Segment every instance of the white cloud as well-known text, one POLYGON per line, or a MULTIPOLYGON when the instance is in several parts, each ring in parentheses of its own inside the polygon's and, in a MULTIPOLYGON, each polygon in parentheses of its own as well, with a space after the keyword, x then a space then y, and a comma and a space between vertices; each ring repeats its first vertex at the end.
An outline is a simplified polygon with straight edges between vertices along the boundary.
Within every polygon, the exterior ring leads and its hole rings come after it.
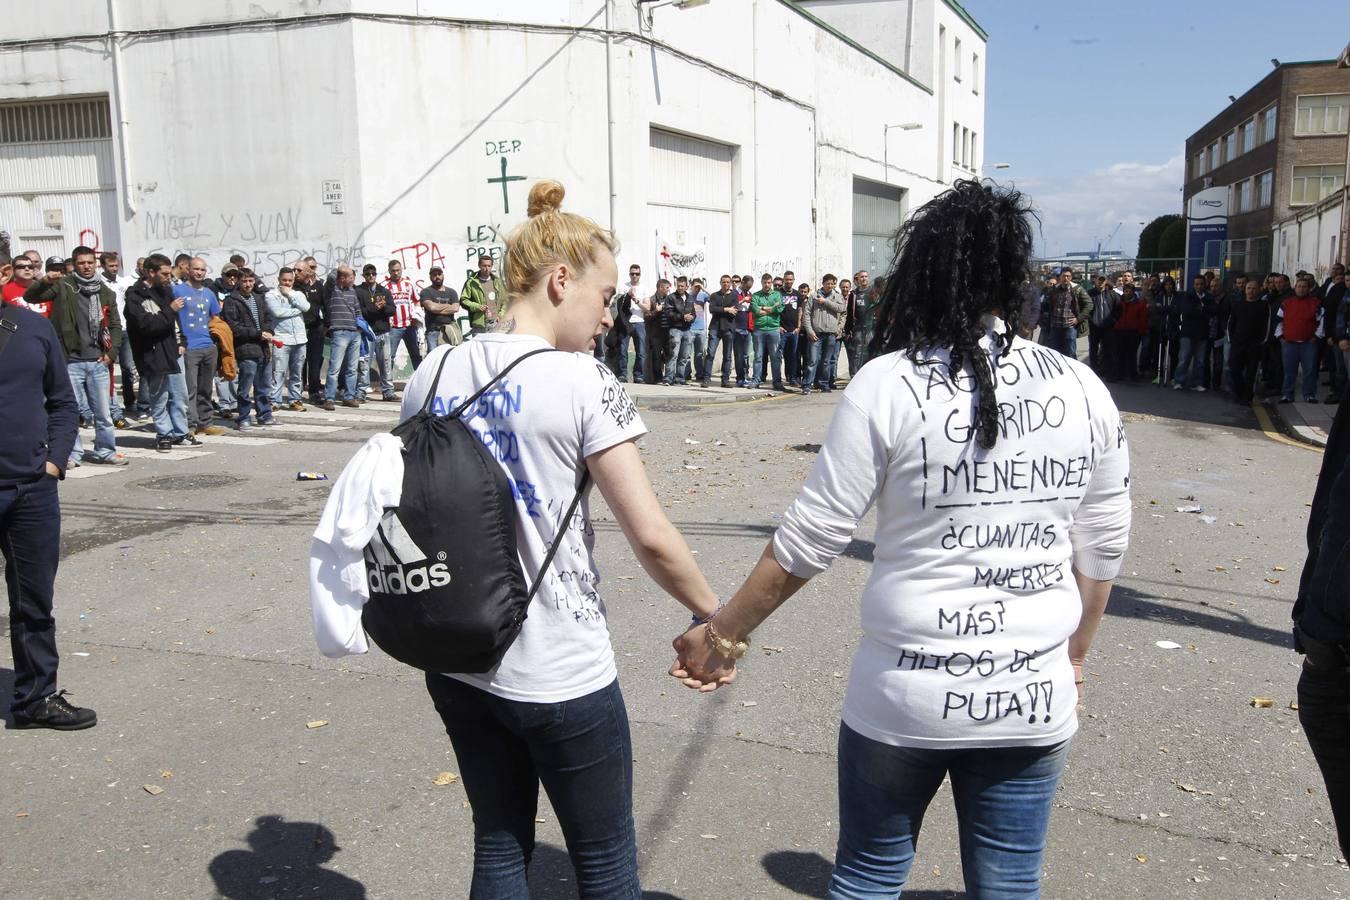
MULTIPOLYGON (((1182 212, 1181 190, 1184 174, 1183 156, 1179 154, 1161 163, 1117 162, 1059 180, 1043 178, 1010 179, 1016 187, 1030 196, 1042 220, 1035 253, 1040 256, 1057 255, 1065 252, 1096 249, 1098 239, 1103 241, 1103 249, 1120 249, 1130 256, 1136 252, 1142 222, 1146 223, 1159 215, 1182 212), (1113 238, 1106 240, 1118 223, 1122 223, 1113 238)), ((1098 146, 1087 142, 1085 149, 1091 152, 1098 146)))

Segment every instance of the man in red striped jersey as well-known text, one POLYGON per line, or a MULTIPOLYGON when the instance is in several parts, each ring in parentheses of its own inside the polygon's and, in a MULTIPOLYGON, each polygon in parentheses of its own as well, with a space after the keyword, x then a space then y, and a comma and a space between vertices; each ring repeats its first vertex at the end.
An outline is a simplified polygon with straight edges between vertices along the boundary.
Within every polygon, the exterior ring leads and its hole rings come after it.
POLYGON ((400 342, 405 343, 414 369, 420 364, 422 356, 420 341, 420 327, 422 320, 422 313, 417 292, 411 279, 403 277, 403 264, 397 260, 391 260, 388 265, 389 276, 384 283, 394 300, 394 316, 390 319, 389 350, 391 365, 400 342))

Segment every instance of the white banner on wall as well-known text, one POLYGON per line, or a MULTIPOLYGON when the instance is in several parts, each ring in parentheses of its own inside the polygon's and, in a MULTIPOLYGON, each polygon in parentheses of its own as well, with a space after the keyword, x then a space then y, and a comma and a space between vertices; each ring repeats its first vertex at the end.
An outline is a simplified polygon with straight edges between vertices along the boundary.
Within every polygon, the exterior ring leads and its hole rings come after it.
MULTIPOLYGON (((657 231, 655 243, 657 250, 656 266, 659 278, 668 279, 673 285, 677 277, 684 276, 690 279, 700 278, 707 282, 706 262, 707 258, 705 241, 673 240, 657 231)), ((687 238, 682 233, 677 238, 687 238)))

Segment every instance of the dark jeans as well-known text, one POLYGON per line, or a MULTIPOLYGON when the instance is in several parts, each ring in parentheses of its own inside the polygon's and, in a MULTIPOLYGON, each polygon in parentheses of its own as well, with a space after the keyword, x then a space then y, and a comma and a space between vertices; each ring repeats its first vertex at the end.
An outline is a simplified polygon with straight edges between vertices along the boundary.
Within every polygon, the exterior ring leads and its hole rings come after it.
POLYGON ((196 349, 188 349, 183 359, 188 393, 187 408, 190 427, 195 430, 213 425, 212 390, 217 362, 217 350, 215 346, 196 349))
POLYGON ((1239 401, 1249 405, 1253 400, 1258 367, 1264 351, 1261 342, 1244 344, 1235 342, 1231 348, 1230 363, 1234 393, 1239 401))
POLYGON ((307 328, 306 335, 307 339, 305 363, 305 382, 307 392, 312 399, 322 398, 324 394, 323 383, 325 341, 323 337, 323 330, 321 326, 307 328))
POLYGON ((722 347, 721 380, 727 383, 730 379, 734 352, 733 348, 732 333, 715 330, 709 330, 708 346, 704 359, 702 380, 706 381, 710 379, 719 343, 722 347))
POLYGON ((1315 641, 1300 633, 1299 641, 1306 653, 1297 689, 1300 723, 1323 777, 1335 821, 1342 854, 1350 858, 1350 661, 1344 648, 1315 641))
POLYGON ((1135 331, 1113 331, 1106 335, 1110 352, 1110 376, 1115 379, 1132 381, 1138 378, 1137 363, 1138 351, 1141 335, 1135 331))
POLYGON ((771 331, 757 331, 755 335, 756 357, 756 383, 762 383, 771 377, 773 386, 780 386, 782 382, 782 365, 781 332, 775 330, 771 331))
POLYGON ((30 705, 56 692, 58 660, 55 623, 52 613, 54 584, 57 571, 61 529, 57 479, 45 474, 40 480, 14 486, 0 487, 0 546, 5 562, 5 579, 9 602, 9 624, 11 648, 14 661, 14 694, 10 710, 17 713, 24 713, 30 705))
MULTIPOLYGON (((799 344, 801 336, 799 332, 791 331, 785 331, 782 335, 782 356, 784 367, 784 377, 789 384, 799 383, 801 370, 799 344)), ((850 367, 852 372, 852 358, 850 354, 850 367)))
POLYGON ((1077 326, 1047 326, 1042 329, 1043 333, 1043 344, 1071 358, 1077 359, 1077 345, 1079 334, 1077 326))
POLYGON ((749 354, 751 342, 751 333, 747 330, 734 330, 732 336, 732 343, 734 352, 737 381, 737 386, 744 386, 749 376, 749 354))
POLYGON ((264 424, 273 420, 271 393, 270 361, 251 360, 238 360, 237 419, 240 425, 245 425, 256 408, 257 423, 264 424))
POLYGON ((475 838, 474 867, 469 900, 513 900, 530 896, 525 876, 534 846, 539 787, 542 782, 563 831, 582 900, 639 900, 635 830, 632 814, 632 747, 627 714, 617 681, 591 694, 561 703, 532 703, 507 700, 444 675, 428 673, 427 688, 449 734, 473 813, 475 838))
POLYGON ((1089 351, 1088 358, 1089 366, 1100 375, 1105 375, 1108 370, 1107 366, 1110 345, 1115 338, 1112 330, 1089 322, 1089 351))
POLYGON ((631 339, 635 352, 635 359, 633 363, 633 383, 644 382, 646 347, 646 324, 629 322, 627 331, 619 338, 618 347, 618 376, 621 381, 628 376, 628 347, 631 339))
POLYGON ((817 340, 810 342, 808 367, 803 379, 803 387, 808 389, 817 388, 824 390, 832 387, 833 374, 830 370, 830 360, 837 352, 837 336, 832 334, 819 334, 817 340))
POLYGON ((841 724, 838 759, 840 827, 836 859, 827 896, 833 900, 896 897, 907 879, 926 809, 946 776, 950 775, 966 891, 971 898, 1039 898, 1042 856, 1053 801, 1071 742, 1039 747, 1000 747, 963 750, 923 749, 894 746, 871 740, 841 724))
POLYGON ((133 411, 137 409, 137 384, 139 380, 135 366, 129 339, 124 334, 118 353, 117 359, 121 373, 122 411, 133 411))

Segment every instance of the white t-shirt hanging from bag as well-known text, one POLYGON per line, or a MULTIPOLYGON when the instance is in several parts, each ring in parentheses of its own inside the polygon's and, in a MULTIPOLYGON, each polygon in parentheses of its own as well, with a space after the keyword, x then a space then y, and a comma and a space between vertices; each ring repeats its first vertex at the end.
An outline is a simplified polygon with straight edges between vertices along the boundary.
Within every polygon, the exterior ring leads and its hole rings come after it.
MULTIPOLYGON (((586 496, 569 523, 560 522, 575 495, 585 457, 647 433, 636 406, 610 370, 586 353, 549 353, 525 360, 461 417, 502 466, 515 493, 518 551, 527 585, 533 585, 553 537, 561 530, 563 543, 530 606, 522 630, 496 669, 486 673, 449 675, 501 697, 517 701, 551 703, 582 697, 608 685, 617 677, 603 603, 599 593, 600 576, 593 559, 594 535, 586 496)), ((405 419, 421 409, 440 363, 438 354, 451 353, 437 386, 433 412, 450 412, 519 356, 548 344, 536 336, 484 333, 457 348, 437 348, 417 370, 404 393, 401 416, 405 419)), ((459 550, 472 553, 475 536, 464 534, 459 550)))

